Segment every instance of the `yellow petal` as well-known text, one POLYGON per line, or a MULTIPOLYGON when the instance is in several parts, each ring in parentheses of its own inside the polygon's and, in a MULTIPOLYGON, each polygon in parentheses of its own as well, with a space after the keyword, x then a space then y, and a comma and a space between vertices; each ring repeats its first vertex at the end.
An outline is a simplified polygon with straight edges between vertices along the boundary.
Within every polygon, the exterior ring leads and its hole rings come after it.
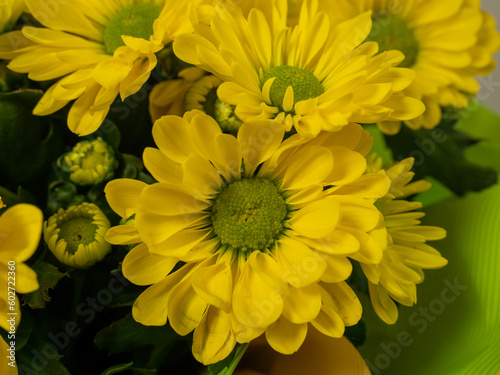
POLYGON ((14 361, 14 366, 10 365, 11 361, 9 357, 10 353, 10 343, 8 344, 4 341, 2 337, 0 337, 0 349, 1 351, 4 355, 1 356, 0 363, 0 367, 4 369, 4 371, 3 369, 5 375, 18 375, 18 372, 17 365, 14 361))
POLYGON ((337 338, 342 337, 345 331, 345 326, 343 321, 336 311, 332 308, 324 304, 322 308, 316 319, 311 322, 311 323, 318 331, 327 336, 337 338))
POLYGON ((198 200, 181 187, 174 185, 162 183, 155 183, 157 184, 150 185, 143 189, 139 200, 141 205, 152 212, 161 215, 180 215, 194 213, 202 211, 207 207, 207 203, 198 200))
POLYGON ((222 134, 221 128, 215 120, 211 117, 201 112, 195 115, 191 120, 191 136, 194 148, 198 152, 208 160, 211 157, 210 146, 215 137, 222 134))
POLYGON ((337 312, 347 327, 358 323, 361 318, 362 312, 362 307, 360 302, 354 291, 350 288, 348 284, 343 282, 333 284, 325 283, 320 283, 326 294, 323 294, 323 303, 337 312))
POLYGON ((247 326, 255 328, 263 327, 264 328, 276 321, 282 313, 283 305, 283 299, 279 292, 265 282, 248 264, 245 264, 241 274, 235 285, 233 295, 233 312, 238 321, 247 326))
POLYGON ((331 172, 334 165, 334 161, 331 153, 327 148, 320 146, 311 146, 298 150, 288 162, 283 180, 283 186, 288 189, 302 189, 315 184, 321 183, 331 172))
POLYGON ((132 67, 130 63, 124 59, 116 58, 110 58, 99 63, 95 68, 93 73, 93 77, 97 83, 106 88, 109 89, 113 88, 119 85, 129 73, 132 67))
POLYGON ((211 305, 213 305, 227 313, 229 313, 231 308, 231 299, 233 282, 231 268, 227 263, 221 261, 213 265, 207 267, 199 268, 193 273, 192 280, 192 286, 198 295, 211 305))
POLYGON ((307 332, 307 323, 301 324, 294 324, 287 320, 286 318, 282 317, 265 331, 266 338, 270 346, 275 350, 283 354, 293 354, 298 350, 306 338, 307 332))
POLYGON ((360 247, 360 243, 354 236, 344 231, 340 230, 333 230, 325 236, 317 239, 307 238, 301 238, 301 240, 310 247, 317 250, 333 255, 349 255, 354 253, 358 251, 360 247))
POLYGON ((198 220, 202 219, 206 214, 199 213, 168 216, 160 215, 141 209, 136 214, 135 224, 140 234, 143 241, 153 248, 166 240, 181 230, 187 227, 198 220))
POLYGON ((104 190, 108 203, 115 212, 123 218, 127 218, 136 213, 139 206, 139 198, 142 191, 148 185, 141 181, 129 179, 116 179, 107 183, 107 184, 104 190))
POLYGON ((37 275, 35 271, 26 265, 22 263, 17 263, 16 266, 16 287, 15 285, 16 292, 23 293, 23 294, 33 292, 39 288, 39 284, 37 279, 37 275))
POLYGON ((340 219, 340 206, 339 202, 333 199, 323 199, 312 202, 301 209, 293 213, 292 217, 288 223, 291 228, 300 235, 311 238, 318 238, 327 236, 337 225, 340 219))
POLYGON ((164 116, 155 122, 153 129, 153 137, 160 150, 170 159, 178 163, 183 163, 193 151, 189 129, 189 123, 181 117, 175 116, 164 116))
POLYGON ((159 282, 169 274, 178 262, 178 259, 171 257, 165 257, 150 253, 146 244, 142 243, 133 248, 124 258, 122 266, 124 276, 133 283, 137 285, 150 285, 159 282))
POLYGON ((315 319, 319 313, 322 307, 321 289, 316 283, 302 288, 293 289, 290 294, 284 299, 283 316, 291 322, 296 324, 307 323, 315 319))
POLYGON ((337 283, 345 280, 351 275, 352 271, 352 264, 348 259, 344 257, 331 256, 327 256, 324 258, 328 267, 322 277, 322 281, 329 283, 337 283))
POLYGON ((194 356, 197 360, 205 365, 216 363, 228 357, 236 344, 236 340, 232 331, 230 314, 211 306, 194 332, 192 351, 194 356))
POLYGON ((40 209, 35 206, 27 204, 18 204, 7 209, 0 217, 0 250, 2 257, 6 261, 13 260, 19 263, 28 260, 33 254, 37 248, 39 243, 42 229, 43 215, 40 209))
POLYGON ((211 163, 199 154, 191 154, 186 160, 183 166, 184 171, 183 180, 183 184, 191 193, 191 194, 199 199, 209 199, 221 189, 221 177, 211 163))
POLYGON ((210 145, 211 160, 220 173, 229 181, 234 176, 240 176, 240 173, 242 161, 242 155, 239 143, 234 136, 227 134, 218 134, 213 140, 210 145))
POLYGON ((167 257, 173 257, 181 259, 197 246, 200 242, 204 240, 210 232, 208 229, 186 229, 178 232, 169 237, 167 240, 154 246, 149 248, 150 253, 167 257))
POLYGON ((259 164, 270 158, 280 145, 284 135, 285 131, 284 127, 279 123, 272 120, 263 120, 261 121, 250 121, 243 124, 240 128, 238 132, 237 138, 241 146, 242 153, 245 163, 247 174, 251 174, 259 164))
POLYGON ((124 245, 129 244, 136 244, 142 241, 137 230, 134 226, 130 225, 119 225, 109 229, 106 233, 105 238, 106 241, 112 244, 120 244, 124 245))
POLYGON ((269 285, 277 290, 281 294, 286 296, 289 292, 289 288, 287 284, 283 278, 283 273, 278 263, 271 255, 258 251, 254 251, 247 260, 248 263, 257 274, 269 285))
POLYGON ((159 282, 146 289, 136 300, 132 308, 132 312, 134 319, 144 325, 151 326, 162 326, 166 324, 167 320, 167 315, 168 299, 171 289, 179 283, 188 273, 193 267, 189 265, 185 265, 159 282))
POLYGON ((144 150, 143 157, 144 165, 151 174, 157 181, 178 184, 182 181, 182 177, 183 173, 181 164, 175 162, 169 158, 158 149, 148 147, 144 150))
POLYGON ((297 288, 301 288, 316 282, 321 278, 327 266, 325 260, 305 245, 291 238, 285 237, 279 241, 277 252, 277 259, 280 266, 283 271, 283 277, 289 284, 297 288))
POLYGON ((290 112, 293 110, 294 102, 294 96, 293 87, 289 85, 285 92, 283 99, 282 107, 285 112, 290 112))
POLYGON ((178 334, 182 336, 186 335, 195 329, 199 324, 209 305, 206 301, 197 294, 193 288, 191 282, 191 277, 188 276, 173 287, 168 298, 168 318, 171 326, 178 334))
POLYGON ((352 151, 343 147, 331 147, 330 150, 332 153, 334 166, 331 174, 327 177, 325 181, 333 185, 342 185, 353 181, 363 175, 366 169, 366 159, 360 153, 352 151))
POLYGON ((109 107, 96 111, 92 111, 91 108, 94 104, 101 87, 97 83, 94 87, 90 88, 74 102, 68 114, 68 127, 71 131, 80 136, 84 136, 93 133, 99 128, 109 111, 109 107))
POLYGON ((369 282, 369 290, 371 302, 374 309, 377 314, 385 323, 389 324, 393 324, 397 321, 398 317, 398 309, 394 301, 390 297, 387 292, 382 286, 373 284, 369 282))

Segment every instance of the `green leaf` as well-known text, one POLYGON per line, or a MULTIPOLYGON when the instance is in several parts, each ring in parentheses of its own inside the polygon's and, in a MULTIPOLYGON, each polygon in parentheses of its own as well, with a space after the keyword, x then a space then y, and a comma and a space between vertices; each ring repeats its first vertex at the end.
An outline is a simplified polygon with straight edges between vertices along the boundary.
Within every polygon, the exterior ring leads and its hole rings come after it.
POLYGON ((132 366, 133 366, 133 362, 128 362, 130 363, 116 365, 109 368, 101 373, 101 375, 110 375, 120 373, 128 369, 132 366))
POLYGON ((24 298, 25 303, 32 309, 40 309, 45 308, 46 304, 52 299, 49 294, 49 290, 55 288, 60 279, 66 276, 68 273, 62 273, 53 265, 45 262, 41 259, 38 259, 32 266, 33 270, 37 273, 39 284, 40 285, 39 289, 31 293, 25 295, 24 298))
POLYGON ((149 345, 165 345, 173 342, 180 337, 167 325, 159 327, 144 326, 134 320, 130 313, 127 316, 113 323, 108 327, 100 331, 95 337, 94 341, 97 347, 101 349, 106 349, 111 354, 131 351, 136 348, 149 345))
POLYGON ((72 375, 60 361, 62 356, 58 354, 57 348, 56 348, 51 344, 37 341, 37 346, 31 346, 16 352, 16 358, 18 369, 20 375, 72 375))
MULTIPOLYGON (((20 350, 25 346, 29 339, 32 331, 34 327, 34 319, 28 311, 22 311, 21 317, 21 321, 15 332, 15 344, 16 350, 20 350)), ((4 340, 4 341, 8 343, 13 340, 9 340, 9 332, 0 329, 0 335, 4 340)))
POLYGON ((118 128, 115 123, 107 119, 103 121, 103 122, 98 130, 87 138, 92 139, 96 139, 99 135, 105 142, 116 150, 119 146, 121 141, 121 134, 118 128))
POLYGON ((238 344, 233 350, 229 356, 223 360, 217 363, 208 366, 207 370, 209 375, 231 375, 235 369, 242 357, 248 346, 248 344, 238 344))
POLYGON ((50 167, 50 163, 56 158, 63 146, 61 131, 53 125, 51 119, 32 115, 32 111, 37 102, 41 98, 42 92, 37 90, 19 90, 11 93, 0 93, 0 180, 5 180, 10 184, 10 188, 23 183, 32 181, 46 173, 50 167))
POLYGON ((445 119, 433 130, 422 129, 415 131, 404 126, 396 136, 385 136, 388 145, 392 150, 396 160, 401 160, 412 156, 415 160, 414 168, 415 174, 415 180, 429 176, 433 177, 458 195, 463 195, 469 191, 480 191, 495 184, 497 180, 497 173, 491 168, 476 165, 466 160, 464 154, 465 150, 478 141, 453 128, 458 119, 445 119))

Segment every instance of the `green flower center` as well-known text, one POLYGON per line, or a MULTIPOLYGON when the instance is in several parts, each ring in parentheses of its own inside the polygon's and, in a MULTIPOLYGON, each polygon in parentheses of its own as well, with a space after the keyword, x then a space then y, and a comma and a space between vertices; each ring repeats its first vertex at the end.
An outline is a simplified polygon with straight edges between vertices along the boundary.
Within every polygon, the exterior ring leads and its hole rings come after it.
POLYGON ((413 29, 409 27, 405 20, 390 13, 381 13, 377 15, 374 15, 372 28, 366 40, 378 42, 379 46, 379 53, 380 53, 390 50, 399 50, 405 55, 405 59, 401 62, 399 66, 404 67, 411 67, 416 63, 419 51, 419 45, 416 39, 413 29))
POLYGON ((222 244, 231 246, 234 250, 245 251, 265 250, 270 247, 276 240, 283 229, 283 224, 287 214, 287 207, 284 199, 272 181, 264 179, 245 178, 239 181, 235 181, 222 190, 212 206, 212 220, 214 231, 218 236, 222 244))
POLYGON ((76 253, 78 248, 79 244, 87 245, 94 242, 95 238, 96 230, 98 229, 97 225, 92 223, 92 218, 74 218, 70 220, 63 222, 60 227, 59 238, 64 239, 67 244, 66 251, 72 255, 76 253))
POLYGON ((125 45, 121 36, 125 35, 148 40, 153 33, 153 22, 157 19, 161 12, 161 8, 159 5, 150 3, 140 3, 125 7, 112 18, 106 27, 104 35, 104 41, 107 52, 111 54, 119 47, 125 45))
POLYGON ((289 86, 293 86, 294 100, 294 104, 298 102, 320 96, 324 91, 323 86, 313 73, 304 69, 292 66, 283 65, 273 68, 264 74, 264 82, 271 78, 276 77, 270 89, 270 98, 273 105, 277 107, 282 108, 283 101, 286 91, 289 86))

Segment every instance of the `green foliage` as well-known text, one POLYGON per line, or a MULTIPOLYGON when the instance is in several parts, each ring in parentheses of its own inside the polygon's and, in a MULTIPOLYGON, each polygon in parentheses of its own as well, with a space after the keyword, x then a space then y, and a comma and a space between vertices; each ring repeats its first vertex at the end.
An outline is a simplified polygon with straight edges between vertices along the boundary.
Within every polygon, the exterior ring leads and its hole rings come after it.
POLYGON ((45 308, 46 304, 50 302, 51 298, 49 294, 49 289, 54 289, 61 278, 67 276, 67 273, 62 273, 54 266, 40 259, 38 259, 31 267, 37 274, 40 287, 35 291, 24 296, 25 303, 32 309, 41 309, 45 308))
POLYGON ((457 195, 463 195, 469 191, 480 191, 497 183, 497 173, 492 169, 474 164, 466 160, 464 153, 467 148, 475 144, 477 140, 455 129, 456 119, 449 119, 445 118, 438 127, 432 130, 422 129, 416 131, 403 127, 398 135, 385 137, 387 144, 392 150, 396 160, 400 160, 410 157, 415 158, 414 170, 416 179, 421 179, 427 176, 431 176, 445 185, 457 195))
POLYGON ((248 344, 238 344, 233 350, 230 355, 223 360, 215 364, 207 366, 207 375, 231 375, 240 361, 248 346, 248 344))
POLYGON ((31 113, 36 103, 41 98, 42 92, 35 90, 19 90, 11 93, 0 93, 0 183, 7 181, 12 186, 34 180, 48 170, 52 161, 62 147, 62 141, 60 130, 54 125, 50 119, 35 116, 31 113))

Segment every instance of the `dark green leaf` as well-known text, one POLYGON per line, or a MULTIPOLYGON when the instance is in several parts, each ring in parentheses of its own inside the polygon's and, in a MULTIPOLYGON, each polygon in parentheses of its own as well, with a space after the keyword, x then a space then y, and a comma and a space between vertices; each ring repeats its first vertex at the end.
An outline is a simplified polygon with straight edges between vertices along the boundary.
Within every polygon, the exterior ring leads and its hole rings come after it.
POLYGON ((208 375, 231 375, 238 364, 240 360, 248 346, 248 344, 238 344, 233 350, 230 355, 223 360, 217 363, 208 366, 208 375))
POLYGON ((110 375, 120 373, 128 369, 132 366, 133 366, 133 362, 128 362, 130 363, 116 365, 109 368, 101 373, 101 375, 110 375))
POLYGON ((31 293, 25 295, 24 298, 25 303, 32 309, 43 309, 50 300, 49 290, 55 288, 60 279, 67 275, 67 273, 62 273, 53 265, 45 262, 41 259, 38 259, 32 266, 33 270, 37 273, 39 284, 40 285, 39 289, 31 293))
POLYGON ((96 336, 94 341, 97 347, 108 350, 110 354, 130 351, 141 346, 152 345, 165 345, 166 343, 173 342, 180 337, 167 325, 159 327, 144 326, 134 320, 130 313, 124 318, 113 323, 108 327, 99 332, 96 336))
POLYGON ((11 93, 0 93, 0 179, 6 181, 13 186, 33 180, 45 174, 50 168, 50 164, 58 155, 63 146, 61 133, 52 123, 49 118, 32 115, 32 111, 37 102, 41 97, 42 93, 37 90, 19 90, 11 93))
POLYGON ((385 137, 388 145, 392 149, 395 160, 401 160, 412 156, 415 160, 414 168, 415 174, 415 179, 420 179, 426 176, 432 176, 450 189, 456 194, 462 195, 469 191, 480 191, 496 183, 498 174, 492 169, 476 165, 467 161, 463 155, 466 148, 476 143, 477 139, 472 139, 467 135, 454 129, 455 119, 444 119, 440 125, 433 130, 421 129, 416 131, 403 127, 398 135, 385 137))

